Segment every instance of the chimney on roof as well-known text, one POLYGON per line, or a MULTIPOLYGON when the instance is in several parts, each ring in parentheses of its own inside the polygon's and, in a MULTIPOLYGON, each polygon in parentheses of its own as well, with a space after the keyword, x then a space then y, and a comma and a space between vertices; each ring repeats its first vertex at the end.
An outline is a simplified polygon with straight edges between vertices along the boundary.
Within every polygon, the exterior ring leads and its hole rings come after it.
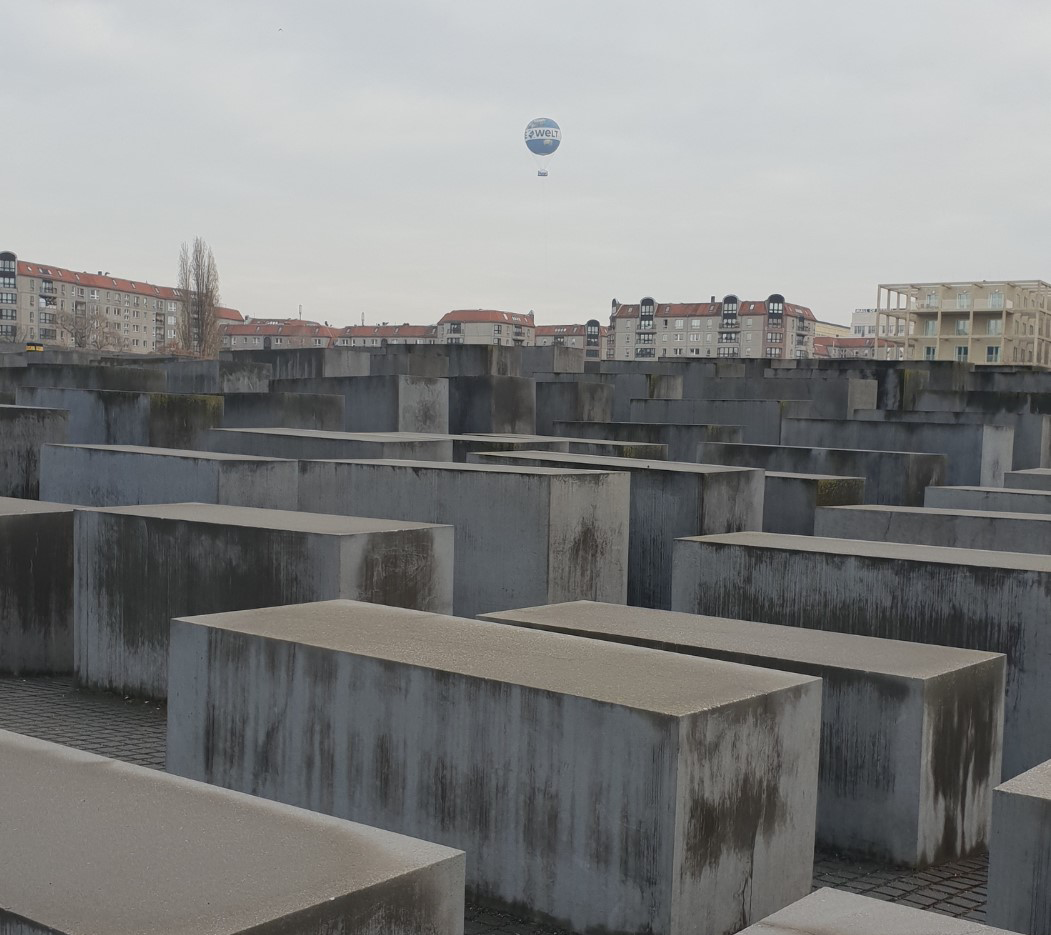
POLYGON ((97 275, 102 276, 103 274, 103 272, 98 270, 97 275))
POLYGON ((716 300, 716 299, 715 295, 711 295, 710 300, 710 304, 714 304, 716 300))

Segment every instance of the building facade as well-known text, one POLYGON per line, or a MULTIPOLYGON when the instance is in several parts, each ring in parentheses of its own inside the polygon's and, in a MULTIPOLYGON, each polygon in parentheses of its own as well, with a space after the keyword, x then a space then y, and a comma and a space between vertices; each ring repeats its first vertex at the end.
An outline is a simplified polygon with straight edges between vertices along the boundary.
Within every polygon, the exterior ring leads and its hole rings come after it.
POLYGON ((585 359, 604 359, 607 355, 607 340, 610 329, 601 325, 597 319, 592 319, 583 324, 557 325, 541 325, 536 327, 535 336, 536 346, 565 346, 585 349, 585 359))
POLYGON ((651 297, 645 297, 638 304, 626 305, 613 300, 607 344, 610 359, 624 360, 681 357, 805 358, 813 356, 816 318, 810 308, 786 302, 783 296, 774 293, 765 300, 740 300, 732 294, 717 302, 714 295, 708 303, 660 303, 651 297))
POLYGON ((221 323, 221 349, 226 350, 252 350, 289 349, 310 347, 325 348, 333 346, 339 330, 316 322, 299 319, 248 319, 241 322, 231 321, 221 323))
POLYGON ((946 360, 979 364, 1022 364, 1051 368, 1051 284, 1040 280, 1016 280, 893 284, 880 284, 877 313, 893 322, 906 357, 921 360, 946 360))
POLYGON ((437 343, 450 344, 488 344, 508 346, 534 346, 536 328, 532 312, 525 314, 492 310, 453 310, 444 315, 437 324, 437 343))
POLYGON ((393 325, 383 323, 379 325, 348 326, 338 331, 334 344, 340 347, 377 348, 389 345, 432 345, 437 343, 437 325, 413 325, 409 324, 393 325))

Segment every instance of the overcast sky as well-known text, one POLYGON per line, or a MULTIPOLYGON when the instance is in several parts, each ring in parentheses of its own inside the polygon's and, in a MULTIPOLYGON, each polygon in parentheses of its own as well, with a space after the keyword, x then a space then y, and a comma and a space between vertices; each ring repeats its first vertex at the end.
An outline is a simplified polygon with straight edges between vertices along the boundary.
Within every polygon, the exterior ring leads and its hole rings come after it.
POLYGON ((29 260, 174 285, 180 242, 201 235, 215 250, 224 302, 254 316, 302 316, 333 323, 430 322, 454 307, 534 311, 541 324, 608 317, 611 300, 701 301, 730 292, 755 300, 777 291, 827 320, 848 321, 853 307, 873 305, 878 282, 1051 277, 1048 224, 1051 141, 1051 4, 1044 0, 887 0, 865 4, 840 0, 647 0, 389 0, 196 2, 0 0, 4 67, 0 87, 6 141, 0 153, 0 247, 29 260), (547 179, 540 179, 522 138, 526 122, 541 115, 558 120, 564 137, 547 179))

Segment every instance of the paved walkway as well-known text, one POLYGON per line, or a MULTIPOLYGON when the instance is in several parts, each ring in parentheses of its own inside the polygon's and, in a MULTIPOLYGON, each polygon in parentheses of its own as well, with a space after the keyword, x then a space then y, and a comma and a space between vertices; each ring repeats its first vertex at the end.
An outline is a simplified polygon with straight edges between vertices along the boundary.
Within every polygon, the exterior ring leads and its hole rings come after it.
MULTIPOLYGON (((70 679, 50 678, 28 679, 0 678, 0 729, 6 729, 153 768, 164 769, 166 723, 164 705, 77 690, 70 679)), ((814 864, 814 888, 827 886, 971 920, 984 921, 987 872, 986 859, 979 858, 917 872, 866 861, 857 861, 827 853, 818 853, 814 864)), ((557 935, 555 930, 505 914, 469 905, 465 918, 465 935, 557 935)))

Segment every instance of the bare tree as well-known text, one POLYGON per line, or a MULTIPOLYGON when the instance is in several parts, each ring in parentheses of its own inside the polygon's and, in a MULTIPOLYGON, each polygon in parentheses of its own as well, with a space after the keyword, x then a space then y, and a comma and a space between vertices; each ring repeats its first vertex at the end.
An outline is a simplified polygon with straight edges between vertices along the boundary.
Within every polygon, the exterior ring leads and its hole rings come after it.
POLYGON ((59 330, 69 335, 73 348, 122 351, 127 349, 128 342, 121 332, 118 324, 107 319, 104 313, 96 306, 79 315, 69 311, 56 312, 55 323, 59 330))
POLYGON ((221 338, 216 310, 220 305, 218 269, 211 248, 200 236, 194 238, 192 245, 182 244, 179 261, 178 286, 182 301, 182 314, 179 324, 179 342, 184 350, 198 357, 213 358, 218 356, 221 338))

